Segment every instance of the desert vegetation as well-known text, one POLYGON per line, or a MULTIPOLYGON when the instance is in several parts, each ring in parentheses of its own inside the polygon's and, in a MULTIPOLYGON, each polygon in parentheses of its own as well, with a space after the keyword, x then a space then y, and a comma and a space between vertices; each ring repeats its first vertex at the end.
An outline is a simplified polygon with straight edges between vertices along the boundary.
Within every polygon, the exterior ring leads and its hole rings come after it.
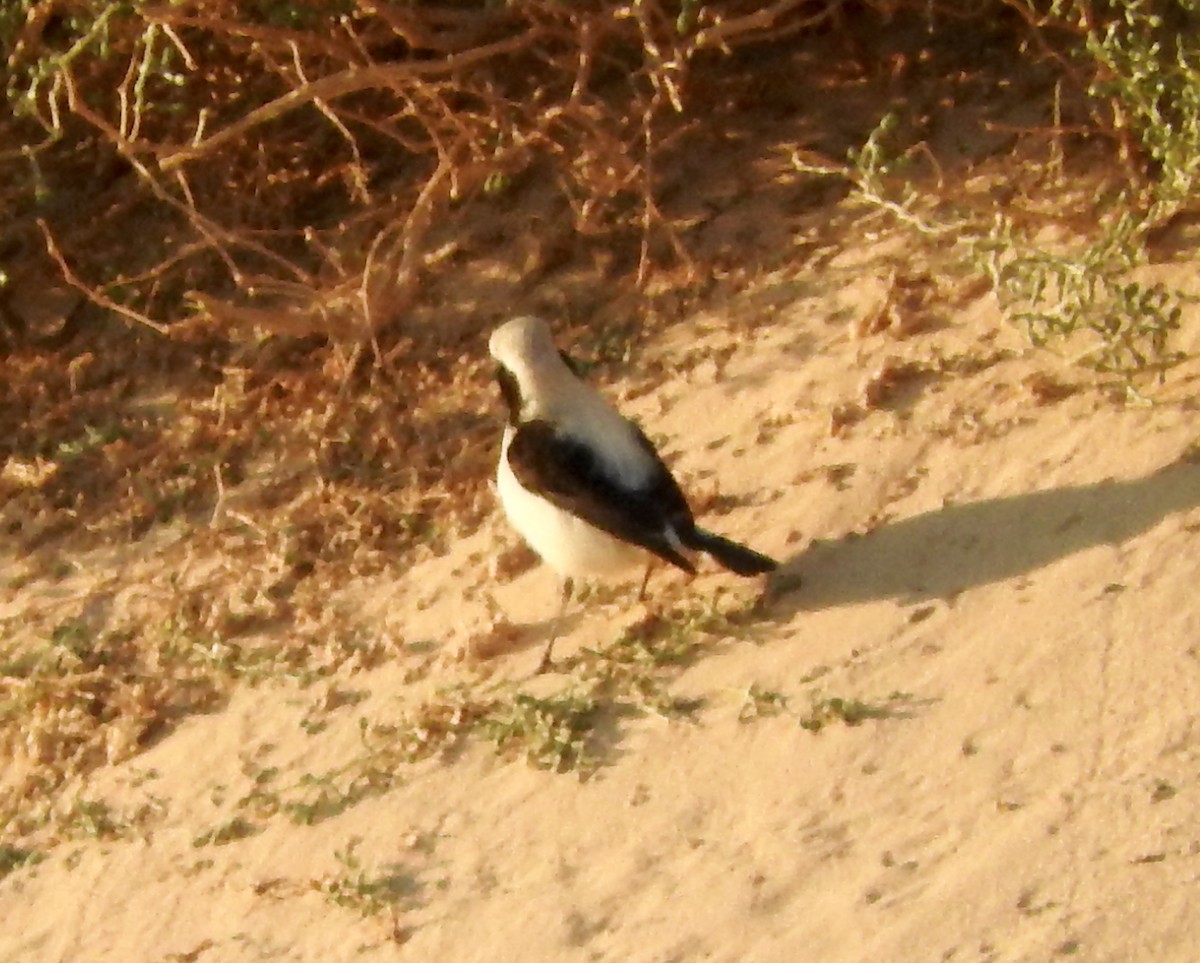
MULTIPOLYGON (((935 302, 994 294, 1007 322, 1125 402, 1145 403, 1184 356, 1174 337, 1194 296, 1155 274, 1153 265, 1194 245, 1200 126, 1200 10, 1194 0, 676 0, 401 3, 388 0, 9 0, 0 11, 0 54, 7 110, 0 114, 0 509, 6 611, 0 622, 0 877, 34 863, 64 840, 136 837, 160 815, 152 803, 121 813, 85 793, 86 774, 137 755, 186 717, 218 709, 237 689, 283 679, 314 699, 302 725, 314 734, 356 699, 338 673, 395 664, 424 679, 434 663, 427 646, 381 633, 328 601, 330 586, 403 574, 478 529, 487 514, 495 427, 480 334, 515 310, 548 311, 571 326, 597 379, 624 371, 632 346, 676 321, 702 297, 729 296, 782 266, 819 276, 822 230, 842 217, 902 233, 933 267, 923 274, 893 273, 878 309, 855 323, 902 338, 921 327, 935 302), (791 226, 785 240, 720 218, 753 192, 791 226), (19 600, 85 578, 95 585, 83 607, 19 600), (174 560, 124 584, 121 560, 162 551, 174 560), (1037 163, 996 165, 1014 153, 1037 163)), ((277 817, 310 826, 395 787, 398 770, 472 740, 549 771, 586 775, 599 763, 607 724, 632 712, 687 719, 701 703, 672 693, 673 675, 729 635, 753 641, 754 601, 720 598, 708 605, 675 598, 571 661, 561 690, 447 688, 394 717, 360 718, 357 747, 338 768, 291 777, 248 764, 244 791, 222 799, 196 850, 248 839, 277 817)), ((843 693, 807 683, 788 693, 751 684, 738 719, 794 718, 807 733, 909 717, 925 705, 906 691, 843 693)), ((338 907, 379 916, 411 903, 416 883, 402 865, 367 870, 355 841, 338 851, 339 870, 312 885, 338 907)), ((960 374, 970 364, 950 357, 923 367, 877 372, 859 408, 878 407, 900 380, 960 374)), ((764 443, 786 419, 758 426, 764 443)))

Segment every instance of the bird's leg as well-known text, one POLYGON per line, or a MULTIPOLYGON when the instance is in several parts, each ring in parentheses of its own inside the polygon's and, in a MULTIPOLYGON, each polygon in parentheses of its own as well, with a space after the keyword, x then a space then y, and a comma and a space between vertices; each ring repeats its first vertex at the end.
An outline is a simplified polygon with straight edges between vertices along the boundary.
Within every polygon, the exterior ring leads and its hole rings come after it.
POLYGON ((559 614, 537 670, 539 674, 553 669, 552 651, 555 642, 561 629, 568 605, 572 596, 574 587, 572 578, 566 577, 563 582, 559 614))
POLYGON ((649 579, 654 566, 654 559, 652 555, 647 561, 645 572, 639 591, 637 598, 638 603, 645 600, 649 579))

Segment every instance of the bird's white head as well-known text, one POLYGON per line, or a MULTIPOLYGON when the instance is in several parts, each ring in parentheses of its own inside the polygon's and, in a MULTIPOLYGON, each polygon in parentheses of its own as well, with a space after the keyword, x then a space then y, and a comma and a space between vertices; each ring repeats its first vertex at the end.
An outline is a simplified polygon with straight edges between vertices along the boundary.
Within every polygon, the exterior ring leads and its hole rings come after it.
POLYGON ((541 417, 557 407, 563 400, 586 390, 556 348, 547 323, 535 317, 524 316, 508 321, 493 332, 489 341, 489 351, 499 365, 498 378, 513 423, 522 418, 541 417))
POLYGON ((524 372, 560 361, 549 327, 543 320, 528 315, 508 321, 493 332, 489 340, 489 350, 493 358, 519 379, 524 372))

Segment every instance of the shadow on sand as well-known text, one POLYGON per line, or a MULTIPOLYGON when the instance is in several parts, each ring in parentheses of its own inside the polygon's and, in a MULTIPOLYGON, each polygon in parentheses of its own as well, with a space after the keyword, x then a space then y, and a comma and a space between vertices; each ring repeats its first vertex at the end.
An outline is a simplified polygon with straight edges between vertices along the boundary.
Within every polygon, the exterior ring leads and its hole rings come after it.
POLYGON ((1169 515, 1200 505, 1200 464, 1180 460, 1140 479, 1112 481, 953 505, 887 524, 866 535, 849 535, 834 541, 819 541, 781 566, 768 593, 776 599, 772 607, 778 614, 892 598, 910 602, 953 596, 965 589, 1031 573, 1057 560, 1095 546, 1120 543, 1147 530, 1169 515))

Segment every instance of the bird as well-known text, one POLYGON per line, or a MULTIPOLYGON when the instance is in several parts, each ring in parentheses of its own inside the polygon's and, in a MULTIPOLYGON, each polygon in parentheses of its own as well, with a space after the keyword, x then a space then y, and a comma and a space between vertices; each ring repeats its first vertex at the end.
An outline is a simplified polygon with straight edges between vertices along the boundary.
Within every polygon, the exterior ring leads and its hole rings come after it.
MULTIPOLYGON (((772 572, 778 566, 774 559, 697 525, 684 493, 647 436, 636 423, 619 413, 597 390, 582 380, 571 357, 557 348, 546 321, 525 315, 508 321, 491 332, 488 345, 507 415, 496 476, 497 495, 508 521, 535 553, 562 579, 560 624, 571 598, 575 580, 619 576, 658 559, 694 575, 696 554, 706 554, 735 575, 752 576, 772 572)), ((556 630, 546 645, 538 671, 551 669, 556 630)))

